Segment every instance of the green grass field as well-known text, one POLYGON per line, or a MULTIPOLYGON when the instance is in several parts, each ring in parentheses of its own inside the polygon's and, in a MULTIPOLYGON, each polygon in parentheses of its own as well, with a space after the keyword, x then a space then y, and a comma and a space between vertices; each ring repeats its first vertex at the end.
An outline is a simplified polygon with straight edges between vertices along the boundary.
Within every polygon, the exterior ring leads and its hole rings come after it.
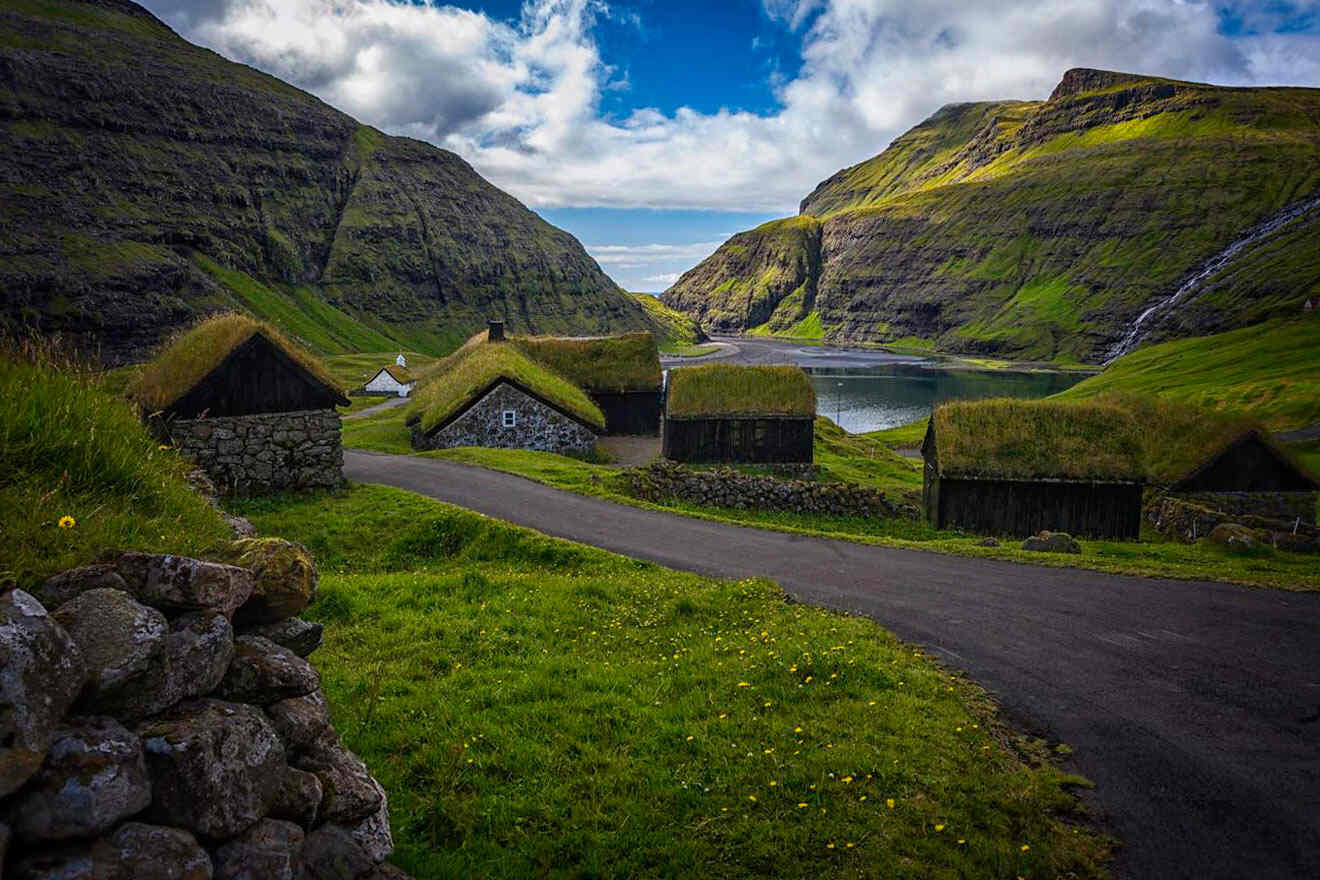
POLYGON ((1287 430, 1320 422, 1320 313, 1311 313, 1216 335, 1180 340, 1143 347, 1122 357, 1103 372, 1060 393, 1057 398, 1078 399, 1109 392, 1129 392, 1159 395, 1221 412, 1240 414, 1255 418, 1273 430, 1287 430))
POLYGON ((326 625, 326 643, 315 656, 340 734, 388 789, 398 864, 422 880, 455 877, 1101 877, 1106 844, 1083 824, 1066 786, 1082 782, 1052 765, 1045 744, 1019 739, 999 722, 983 691, 940 668, 869 621, 785 602, 779 589, 764 581, 721 582, 679 573, 532 533, 396 490, 363 486, 341 494, 291 496, 247 502, 240 509, 263 531, 307 543, 321 564, 321 594, 309 615, 326 625))

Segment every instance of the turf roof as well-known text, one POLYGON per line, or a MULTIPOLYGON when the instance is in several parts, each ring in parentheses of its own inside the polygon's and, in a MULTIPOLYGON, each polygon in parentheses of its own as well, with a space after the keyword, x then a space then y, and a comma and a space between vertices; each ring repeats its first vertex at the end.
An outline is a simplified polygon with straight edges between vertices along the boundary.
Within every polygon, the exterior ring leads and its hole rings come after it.
POLYGON ((382 368, 387 374, 397 382, 401 384, 406 384, 415 380, 411 372, 404 368, 390 363, 382 368))
POLYGON ((946 404, 937 407, 932 416, 940 476, 1019 480, 1141 481, 1145 475, 1145 450, 1137 423, 1128 409, 1108 401, 1069 402, 1046 400, 996 399, 946 404))
POLYGON ((128 390, 128 395, 150 410, 165 409, 184 396, 223 362, 228 355, 254 335, 260 333, 329 389, 342 396, 342 388, 329 371, 316 357, 289 340, 272 325, 239 313, 224 313, 207 318, 195 325, 176 334, 162 346, 154 359, 142 369, 137 379, 128 390))
POLYGON ((512 342, 527 355, 582 388, 596 392, 658 391, 663 383, 657 345, 651 332, 642 331, 613 336, 576 338, 544 336, 513 336, 512 342))
POLYGON ((723 364, 696 366, 670 370, 665 416, 679 418, 772 416, 815 417, 816 397, 807 375, 800 367, 788 365, 750 366, 723 364))
POLYGON ((511 380, 598 430, 604 430, 605 420, 599 408, 580 388, 530 359, 510 342, 479 342, 475 337, 440 364, 441 369, 428 371, 429 378, 414 391, 407 417, 408 424, 419 424, 423 432, 434 430, 460 411, 485 389, 501 378, 511 380))

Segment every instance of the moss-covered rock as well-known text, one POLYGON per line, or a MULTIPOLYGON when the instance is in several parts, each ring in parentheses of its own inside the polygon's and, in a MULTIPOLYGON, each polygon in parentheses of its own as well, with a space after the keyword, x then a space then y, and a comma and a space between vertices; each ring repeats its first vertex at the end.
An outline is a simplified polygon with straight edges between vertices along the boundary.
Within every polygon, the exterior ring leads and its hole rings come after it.
POLYGON ((315 599, 319 576, 310 552, 301 544, 278 538, 244 538, 232 542, 223 554, 226 561, 252 571, 255 580, 251 597, 236 611, 235 620, 239 627, 278 622, 297 616, 315 599))

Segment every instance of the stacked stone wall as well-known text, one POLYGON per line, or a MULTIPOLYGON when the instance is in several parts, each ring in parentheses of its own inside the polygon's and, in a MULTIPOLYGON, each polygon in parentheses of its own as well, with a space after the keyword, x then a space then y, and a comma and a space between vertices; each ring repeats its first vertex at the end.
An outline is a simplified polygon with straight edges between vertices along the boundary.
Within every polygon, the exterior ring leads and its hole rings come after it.
POLYGON ((458 418, 437 431, 427 434, 414 429, 413 446, 419 449, 439 449, 466 446, 524 449, 556 453, 586 454, 595 447, 596 434, 576 420, 563 414, 508 384, 501 384, 494 388, 458 418), (503 413, 511 409, 516 415, 516 424, 512 427, 503 426, 503 413))
POLYGON ((385 791, 335 733, 318 673, 305 658, 321 644, 321 626, 296 618, 315 594, 317 574, 304 548, 276 538, 236 541, 224 557, 237 564, 137 553, 56 575, 30 594, 11 585, 0 587, 0 875, 15 880, 239 880, 392 880, 407 876, 384 862, 393 849, 385 791))
POLYGON ((340 415, 328 409, 293 412, 171 421, 164 429, 180 453, 204 470, 222 495, 246 495, 293 489, 337 488, 344 484, 340 415))
POLYGON ((745 473, 732 468, 693 469, 670 461, 660 460, 639 468, 623 471, 620 477, 625 491, 634 497, 653 502, 677 500, 700 505, 746 510, 841 516, 874 517, 917 516, 916 506, 890 502, 880 491, 848 483, 824 483, 745 473))
POLYGON ((1258 540, 1280 549, 1306 553, 1320 553, 1320 528, 1314 524, 1314 512, 1309 522, 1306 518, 1281 519, 1244 514, 1233 514, 1223 510, 1197 503, 1185 496, 1157 495, 1148 500, 1145 510, 1146 518, 1156 530, 1174 539, 1186 542, 1194 542, 1208 536, 1220 525, 1243 526, 1258 533, 1258 540))
POLYGON ((1313 492, 1203 492, 1199 493, 1178 493, 1170 496, 1183 501, 1233 516, 1253 516, 1265 519, 1292 521, 1300 520, 1304 524, 1316 525, 1317 494, 1313 492))

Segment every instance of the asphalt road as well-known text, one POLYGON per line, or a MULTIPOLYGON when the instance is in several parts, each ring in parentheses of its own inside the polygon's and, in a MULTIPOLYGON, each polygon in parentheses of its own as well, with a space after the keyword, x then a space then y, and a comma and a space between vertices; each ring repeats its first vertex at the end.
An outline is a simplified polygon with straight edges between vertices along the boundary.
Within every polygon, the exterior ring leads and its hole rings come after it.
POLYGON ((1116 876, 1135 878, 1320 878, 1320 596, 1212 583, 1132 578, 1074 569, 1056 569, 876 547, 720 524, 620 505, 557 490, 521 478, 443 461, 348 450, 345 471, 352 480, 397 486, 555 535, 673 567, 719 577, 767 576, 798 600, 868 615, 904 639, 925 646, 951 666, 964 670, 993 693, 1014 722, 1073 746, 1076 769, 1094 781, 1101 818, 1124 843, 1115 866, 1116 876))

